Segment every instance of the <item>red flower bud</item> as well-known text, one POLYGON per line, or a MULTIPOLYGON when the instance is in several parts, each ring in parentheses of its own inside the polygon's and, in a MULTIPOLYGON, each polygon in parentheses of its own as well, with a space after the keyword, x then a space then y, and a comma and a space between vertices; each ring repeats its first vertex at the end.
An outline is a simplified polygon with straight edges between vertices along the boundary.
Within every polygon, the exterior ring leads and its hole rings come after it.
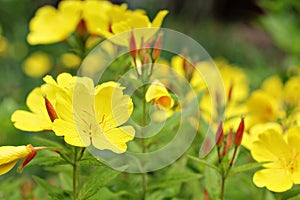
POLYGON ((158 59, 160 57, 162 45, 162 33, 160 33, 155 43, 154 48, 152 52, 152 60, 154 61, 158 59))
POLYGON ((216 145, 219 147, 222 145, 224 136, 223 129, 223 122, 220 122, 219 127, 218 125, 218 129, 216 135, 215 142, 216 140, 216 145))
POLYGON ((129 42, 129 46, 130 56, 135 59, 137 54, 137 51, 135 39, 133 30, 132 29, 130 36, 129 42))
POLYGON ((244 116, 243 118, 242 116, 241 121, 237 130, 236 133, 234 141, 234 145, 237 147, 241 144, 244 131, 244 125, 245 127, 244 120, 244 116))
POLYGON ((225 144, 222 155, 224 156, 228 153, 232 146, 232 142, 233 132, 231 128, 229 132, 227 135, 226 139, 225 144))
POLYGON ((48 114, 52 122, 56 119, 58 118, 58 116, 54 108, 49 100, 45 97, 44 96, 45 100, 45 103, 48 114))

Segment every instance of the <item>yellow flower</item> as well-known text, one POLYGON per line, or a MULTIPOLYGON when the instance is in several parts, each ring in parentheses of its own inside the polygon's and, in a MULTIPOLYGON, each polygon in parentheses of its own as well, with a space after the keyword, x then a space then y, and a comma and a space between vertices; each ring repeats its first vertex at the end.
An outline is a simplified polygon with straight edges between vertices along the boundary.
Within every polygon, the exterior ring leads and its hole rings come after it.
POLYGON ((32 45, 39 44, 46 44, 58 42, 62 41, 67 39, 71 33, 75 30, 80 20, 81 6, 81 1, 62 1, 59 5, 57 10, 51 6, 46 6, 39 8, 34 17, 30 22, 29 26, 30 32, 27 37, 27 41, 32 45))
POLYGON ((103 36, 110 39, 116 44, 124 46, 129 46, 129 40, 132 29, 135 40, 137 48, 140 48, 143 40, 143 42, 146 42, 150 40, 158 30, 158 29, 162 24, 164 18, 168 13, 167 9, 162 11, 159 11, 155 18, 154 19, 151 24, 149 17, 140 12, 131 12, 127 13, 127 16, 122 19, 111 24, 111 29, 98 29, 98 33, 103 36), (112 36, 116 35, 121 33, 125 33, 120 37, 114 37, 112 36), (150 29, 145 29, 143 30, 138 28, 152 28, 150 29))
POLYGON ((46 130, 52 130, 52 122, 47 110, 45 99, 46 97, 55 110, 56 99, 56 95, 58 91, 63 90, 67 90, 73 86, 76 78, 67 73, 61 73, 57 78, 57 82, 49 75, 43 78, 46 83, 40 87, 38 87, 31 91, 26 100, 26 104, 30 111, 18 110, 13 113, 11 117, 11 121, 14 122, 14 126, 19 129, 25 131, 32 131, 36 132, 46 130))
POLYGON ((253 178, 253 182, 259 187, 265 187, 270 190, 276 192, 282 192, 288 190, 292 188, 293 184, 300 184, 300 145, 299 147, 300 139, 300 127, 294 127, 287 130, 286 137, 281 133, 280 133, 275 129, 269 129, 259 135, 258 140, 254 142, 252 146, 251 153, 254 159, 259 162, 270 162, 263 165, 264 169, 258 171, 254 174, 253 178))
POLYGON ((255 90, 250 97, 247 102, 247 106, 249 111, 249 115, 247 116, 249 125, 250 127, 256 124, 261 123, 270 122, 276 120, 277 118, 281 118, 284 116, 284 112, 280 106, 279 100, 275 98, 262 90, 255 90))
POLYGON ((25 74, 31 77, 40 77, 44 75, 48 72, 49 72, 52 66, 52 63, 50 58, 46 53, 40 52, 36 52, 32 54, 24 61, 24 62, 22 67, 25 74))
POLYGON ((281 125, 277 123, 271 122, 267 122, 269 123, 257 124, 253 126, 249 129, 248 133, 246 132, 243 137, 242 144, 245 147, 250 150, 252 149, 252 146, 253 142, 257 140, 260 134, 264 132, 269 129, 271 129, 275 130, 280 133, 283 132, 283 129, 281 125))
POLYGON ((171 108, 174 104, 174 101, 167 90, 163 84, 156 80, 150 85, 146 93, 145 98, 147 102, 149 102, 151 101, 163 108, 167 110, 171 108))
POLYGON ((10 171, 17 163, 19 159, 22 159, 27 157, 31 155, 33 151, 33 149, 32 145, 29 145, 25 146, 1 146, 0 149, 0 175, 2 175, 10 171))
POLYGON ((74 146, 87 147, 91 145, 100 150, 107 149, 117 153, 122 153, 126 151, 127 147, 126 142, 133 139, 135 131, 132 126, 126 126, 122 125, 129 119, 133 109, 133 104, 131 98, 127 95, 123 94, 123 88, 118 83, 112 82, 108 82, 94 87, 93 82, 91 79, 84 77, 78 77, 73 91, 62 91, 58 93, 57 102, 57 111, 60 117, 54 121, 53 129, 56 135, 60 136, 64 136, 64 140, 69 144, 74 146))

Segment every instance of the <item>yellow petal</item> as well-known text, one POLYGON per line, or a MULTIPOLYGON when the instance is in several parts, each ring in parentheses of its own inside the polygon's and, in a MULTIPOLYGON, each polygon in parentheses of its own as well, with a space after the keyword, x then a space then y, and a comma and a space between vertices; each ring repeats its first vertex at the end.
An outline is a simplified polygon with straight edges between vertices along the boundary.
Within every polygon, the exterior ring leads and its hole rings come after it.
POLYGON ((52 123, 49 117, 47 118, 38 114, 33 113, 21 110, 16 110, 11 117, 11 121, 14 122, 14 126, 19 129, 25 131, 31 131, 36 132, 46 130, 52 130, 52 123))
POLYGON ((69 122, 59 119, 58 119, 54 121, 53 126, 53 130, 57 136, 64 136, 64 138, 65 142, 69 144, 74 146, 85 147, 90 145, 90 142, 88 133, 83 132, 83 130, 78 130, 75 125, 74 123, 69 122))
POLYGON ((1 146, 0 149, 0 166, 4 164, 5 164, 16 161, 17 160, 25 157, 29 155, 32 151, 30 145, 26 145, 28 146, 1 146))
POLYGON ((130 126, 122 126, 124 127, 110 129, 110 130, 104 133, 104 135, 99 133, 92 138, 92 145, 101 150, 107 149, 112 151, 116 153, 122 153, 126 151, 127 147, 126 143, 134 138, 135 130, 130 126))
POLYGON ((162 83, 157 82, 153 82, 149 87, 146 93, 145 98, 147 102, 153 101, 157 104, 165 109, 169 109, 174 105, 174 101, 171 97, 167 90, 162 83))
POLYGON ((105 120, 103 125, 104 131, 118 126, 126 122, 129 118, 132 112, 133 108, 133 104, 131 98, 127 95, 123 95, 123 87, 118 86, 118 84, 113 82, 108 82, 96 87, 95 104, 95 112, 99 123, 105 120))
POLYGON ((292 177, 291 174, 285 173, 287 172, 283 169, 264 169, 255 173, 253 178, 253 182, 254 182, 256 186, 261 187, 267 187, 267 189, 276 192, 283 192, 290 189, 292 187, 293 183, 292 177))
POLYGON ((165 17, 168 13, 168 11, 166 10, 162 10, 161 12, 160 10, 152 22, 152 27, 161 27, 163 21, 165 17))
POLYGON ((0 165, 0 175, 2 175, 10 171, 16 164, 18 160, 17 160, 4 164, 0 165))
POLYGON ((27 37, 28 42, 33 45, 38 44, 46 44, 58 42, 67 39, 70 34, 74 31, 80 19, 80 14, 81 10, 80 7, 81 1, 64 1, 59 4, 58 10, 51 6, 45 6, 40 8, 30 22, 30 32, 27 37))
POLYGON ((290 157, 290 151, 289 147, 285 141, 282 134, 279 133, 272 129, 269 129, 259 135, 259 139, 257 141, 253 142, 252 146, 251 153, 254 159, 259 162, 268 161, 276 161, 280 159, 278 158, 285 158, 290 157))

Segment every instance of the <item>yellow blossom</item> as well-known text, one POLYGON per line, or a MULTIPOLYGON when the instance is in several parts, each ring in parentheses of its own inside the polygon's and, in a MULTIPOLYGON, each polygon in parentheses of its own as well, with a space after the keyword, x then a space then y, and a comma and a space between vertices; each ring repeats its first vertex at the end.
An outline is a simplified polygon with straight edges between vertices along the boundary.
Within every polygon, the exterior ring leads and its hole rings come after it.
POLYGON ((49 72, 52 66, 52 62, 50 58, 46 53, 40 52, 36 52, 32 54, 23 62, 23 70, 25 74, 31 77, 40 77, 44 75, 48 72, 49 72))
POLYGON ((54 121, 53 129, 56 135, 60 136, 64 136, 64 140, 69 144, 74 146, 87 147, 91 145, 100 150, 107 149, 117 153, 123 153, 127 148, 126 142, 133 139, 135 131, 133 127, 123 125, 129 118, 133 109, 133 104, 131 98, 127 95, 123 94, 123 88, 118 83, 112 82, 108 82, 94 87, 92 80, 86 77, 78 77, 73 91, 59 91, 57 99, 57 111, 60 117, 54 121))
POLYGON ((14 126, 19 129, 25 131, 32 131, 36 132, 46 130, 52 130, 52 126, 53 124, 48 114, 45 102, 46 97, 55 109, 56 107, 56 95, 58 91, 63 90, 67 90, 73 86, 76 78, 67 73, 61 73, 57 78, 57 82, 49 75, 43 78, 46 83, 40 87, 38 87, 31 91, 26 100, 26 104, 30 111, 18 110, 13 113, 11 117, 11 121, 14 122, 14 126))
POLYGON ((39 44, 46 44, 58 42, 66 40, 69 36, 75 29, 80 21, 81 3, 80 1, 62 1, 59 5, 57 10, 51 6, 46 6, 39 8, 34 17, 30 22, 29 29, 30 27, 30 32, 27 37, 27 41, 32 45, 39 44))
POLYGON ((10 171, 17 163, 19 159, 23 159, 32 154, 33 149, 32 145, 28 145, 26 146, 1 146, 0 149, 0 175, 2 175, 10 171))
POLYGON ((270 162, 263 165, 264 169, 260 170, 255 173, 253 177, 253 181, 257 187, 265 187, 269 190, 276 192, 282 192, 288 190, 292 188, 293 184, 300 184, 300 145, 299 147, 300 139, 300 127, 294 127, 287 130, 286 137, 275 129, 269 129, 259 135, 258 140, 255 141, 252 146, 251 153, 254 159, 259 162, 270 162))
POLYGON ((145 98, 147 102, 149 102, 151 101, 163 108, 167 110, 171 108, 174 104, 174 101, 167 90, 163 84, 158 81, 154 81, 149 87, 146 93, 145 98))

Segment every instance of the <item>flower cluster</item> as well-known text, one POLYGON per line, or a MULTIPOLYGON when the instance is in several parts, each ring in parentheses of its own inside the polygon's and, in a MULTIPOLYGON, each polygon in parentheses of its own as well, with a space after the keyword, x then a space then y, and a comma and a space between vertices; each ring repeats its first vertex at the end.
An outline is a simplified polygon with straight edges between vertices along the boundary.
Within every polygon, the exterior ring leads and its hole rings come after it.
MULTIPOLYGON (((86 34, 108 38, 125 31, 129 31, 136 28, 143 28, 160 27, 164 18, 168 12, 164 10, 159 12, 153 21, 151 23, 144 10, 138 10, 132 11, 127 9, 127 5, 123 4, 119 6, 113 4, 108 1, 61 1, 59 4, 57 9, 51 6, 44 6, 37 10, 35 15, 30 22, 30 32, 28 35, 27 39, 30 44, 48 44, 67 40, 70 35, 75 32, 81 36, 86 34)), ((128 46, 128 40, 126 39, 121 41, 119 40, 118 44, 128 46)))
POLYGON ((272 76, 265 80, 262 84, 261 88, 253 91, 246 103, 248 113, 247 117, 248 127, 248 133, 244 136, 243 145, 250 150, 254 159, 259 162, 269 162, 263 165, 264 169, 259 171, 254 174, 253 180, 256 185, 260 187, 267 187, 269 190, 277 192, 282 192, 290 189, 294 184, 299 184, 298 164, 300 161, 298 143, 300 138, 299 129, 299 95, 296 91, 299 89, 300 77, 298 76, 291 76, 284 84, 279 76, 272 76))

